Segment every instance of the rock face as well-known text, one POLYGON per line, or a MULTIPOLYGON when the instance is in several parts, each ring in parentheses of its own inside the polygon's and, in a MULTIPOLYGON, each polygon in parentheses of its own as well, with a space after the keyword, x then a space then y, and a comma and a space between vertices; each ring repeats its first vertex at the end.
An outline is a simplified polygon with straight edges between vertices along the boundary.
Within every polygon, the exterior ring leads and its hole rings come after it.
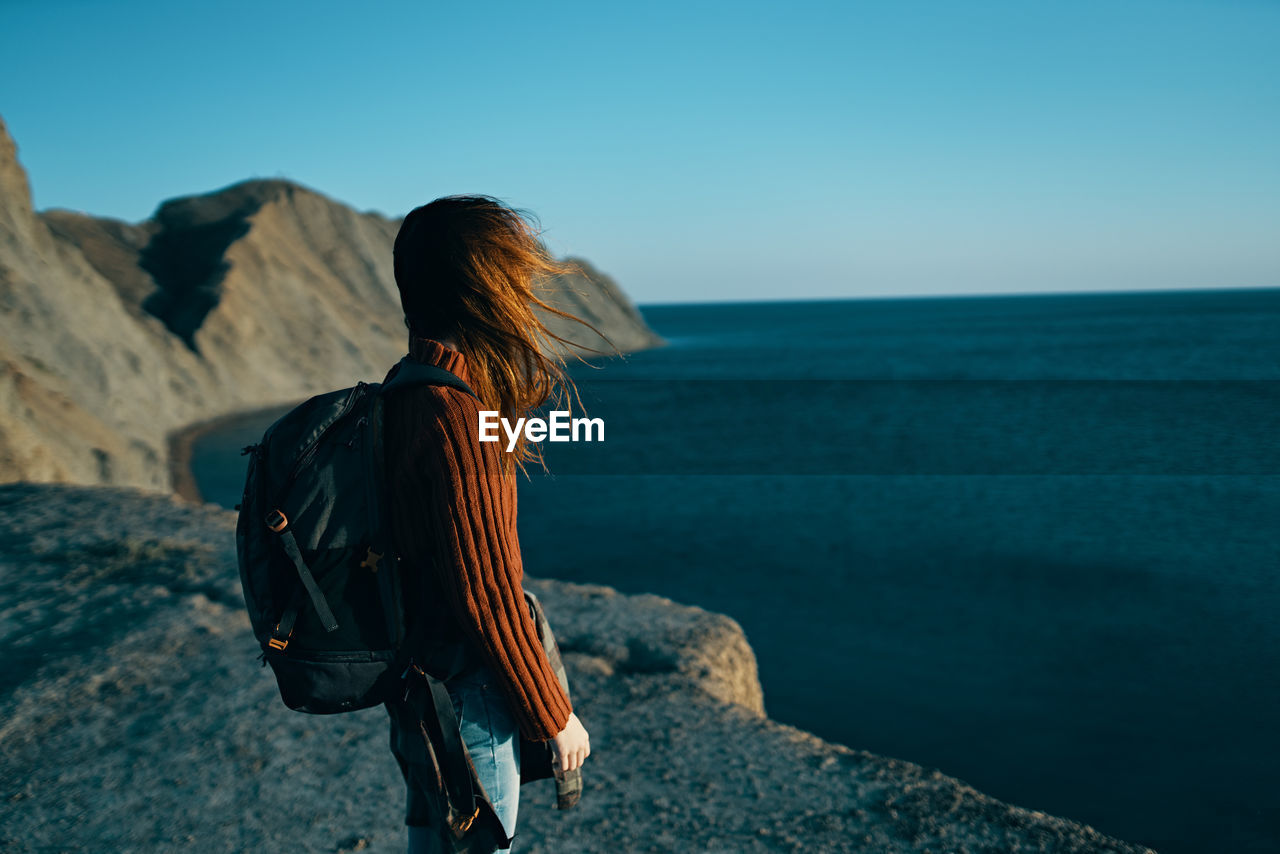
MULTIPOLYGON (((20 484, 0 487, 0 637, 6 652, 0 676, 0 759, 4 820, 0 824, 0 848, 7 851, 404 851, 402 782, 387 745, 387 722, 382 709, 318 718, 288 711, 281 703, 269 670, 259 668, 239 589, 231 512, 130 489, 20 484)), ((627 596, 607 587, 527 579, 559 636, 578 714, 593 737, 581 804, 566 813, 553 810, 554 788, 547 780, 522 787, 516 842, 520 851, 909 852, 1143 852, 1078 824, 1004 804, 936 771, 835 745, 765 717, 754 657, 739 625, 727 617, 652 596, 627 596)))
MULTIPOLYGON (((399 223, 373 213, 361 213, 300 185, 278 180, 249 180, 213 193, 165 201, 150 220, 137 225, 65 211, 33 212, 27 179, 13 143, 0 122, 0 479, 120 484, 168 490, 167 436, 180 426, 235 411, 287 403, 361 379, 377 381, 407 349, 392 270, 391 246, 399 223)), ((622 352, 661 344, 614 282, 582 262, 583 274, 551 282, 551 303, 579 314, 601 330, 622 352)), ((601 349, 599 337, 582 326, 551 317, 552 330, 586 348, 601 349)))

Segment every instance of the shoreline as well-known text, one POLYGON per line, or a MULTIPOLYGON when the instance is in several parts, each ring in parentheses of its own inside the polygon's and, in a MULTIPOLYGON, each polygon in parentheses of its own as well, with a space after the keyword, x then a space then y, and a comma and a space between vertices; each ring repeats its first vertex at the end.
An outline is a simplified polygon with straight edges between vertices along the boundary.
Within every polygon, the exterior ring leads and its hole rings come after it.
MULTIPOLYGON (((304 395, 286 402, 235 410, 185 424, 168 431, 164 441, 167 457, 166 465, 170 492, 184 501, 198 504, 207 503, 197 484, 191 465, 194 444, 207 434, 235 426, 239 423, 259 421, 272 414, 279 417, 309 399, 313 395, 304 395)), ((623 350, 617 355, 603 354, 606 360, 624 358, 632 353, 669 346, 667 340, 657 337, 655 332, 655 342, 645 347, 623 350)))
POLYGON ((166 437, 168 460, 167 464, 170 488, 173 494, 184 501, 197 504, 207 503, 197 484, 192 467, 192 453, 195 443, 207 434, 231 427, 241 422, 259 420, 272 413, 282 414, 307 399, 303 398, 295 402, 235 411, 190 423, 170 431, 166 437))

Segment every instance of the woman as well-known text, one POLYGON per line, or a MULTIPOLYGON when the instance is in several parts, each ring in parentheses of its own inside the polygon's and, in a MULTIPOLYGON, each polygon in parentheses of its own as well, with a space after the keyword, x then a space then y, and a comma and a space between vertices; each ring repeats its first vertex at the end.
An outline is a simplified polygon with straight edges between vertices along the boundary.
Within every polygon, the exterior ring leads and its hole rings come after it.
MULTIPOLYGON (((394 273, 409 331, 409 357, 454 372, 475 391, 480 401, 453 387, 414 384, 386 396, 385 433, 391 531, 404 561, 409 620, 424 620, 429 640, 462 642, 468 664, 446 683, 479 781, 509 837, 514 836, 520 787, 519 738, 551 742, 554 760, 561 772, 580 767, 590 752, 589 740, 549 662, 523 596, 521 556, 517 537, 515 472, 540 455, 522 439, 510 454, 505 443, 478 442, 478 411, 494 410, 513 422, 571 384, 565 377, 563 359, 547 351, 567 341, 549 332, 533 309, 573 317, 546 304, 534 292, 540 279, 570 270, 552 259, 526 217, 487 196, 454 196, 436 200, 406 215, 394 244, 394 273)), ((440 850, 440 829, 429 826, 428 797, 406 772, 410 853, 440 850)))

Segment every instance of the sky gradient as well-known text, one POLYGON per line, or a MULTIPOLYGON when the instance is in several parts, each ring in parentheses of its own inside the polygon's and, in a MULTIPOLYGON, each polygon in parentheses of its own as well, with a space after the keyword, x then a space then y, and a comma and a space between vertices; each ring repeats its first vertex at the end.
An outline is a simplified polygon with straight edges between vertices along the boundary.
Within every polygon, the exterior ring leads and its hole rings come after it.
POLYGON ((538 213, 553 251, 589 257, 641 302, 1280 285, 1280 3, 1264 0, 1055 2, 709 3, 186 3, 6 0, 0 7, 0 109, 29 173, 37 208, 64 207, 136 222, 169 197, 210 191, 249 177, 288 177, 356 207, 396 216, 445 193, 484 192, 538 213))

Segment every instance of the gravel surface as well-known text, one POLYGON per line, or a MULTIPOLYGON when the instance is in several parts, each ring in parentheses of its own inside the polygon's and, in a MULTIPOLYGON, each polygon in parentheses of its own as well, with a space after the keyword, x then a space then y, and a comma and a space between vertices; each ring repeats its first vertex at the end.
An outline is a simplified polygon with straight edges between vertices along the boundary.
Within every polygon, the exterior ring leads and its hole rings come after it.
MULTIPOLYGON (((19 852, 307 851, 312 852, 403 852, 402 784, 388 748, 386 714, 380 709, 335 716, 309 716, 289 711, 280 701, 269 670, 260 669, 242 605, 235 563, 232 512, 129 489, 18 484, 0 487, 0 632, 5 648, 0 680, 0 850, 19 852)), ((845 748, 767 719, 750 646, 733 619, 654 596, 625 596, 608 587, 526 579, 558 632, 579 716, 593 737, 581 804, 571 811, 556 811, 551 780, 523 787, 514 851, 626 851, 1143 852, 1149 849, 1110 839, 1081 824, 1004 804, 932 769, 845 748)))

